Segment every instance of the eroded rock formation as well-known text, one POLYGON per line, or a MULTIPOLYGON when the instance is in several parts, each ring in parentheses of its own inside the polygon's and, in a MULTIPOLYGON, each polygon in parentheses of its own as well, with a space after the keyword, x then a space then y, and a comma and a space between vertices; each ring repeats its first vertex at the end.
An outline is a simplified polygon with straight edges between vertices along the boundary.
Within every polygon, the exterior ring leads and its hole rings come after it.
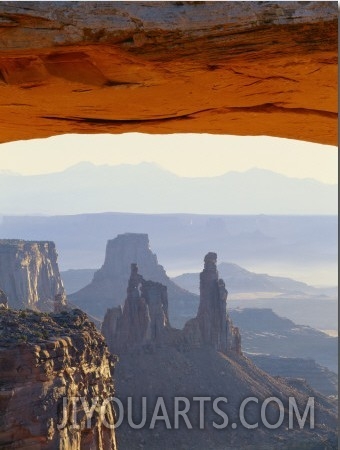
POLYGON ((190 310, 190 312, 197 307, 197 296, 179 287, 172 281, 168 277, 163 267, 158 263, 156 255, 150 249, 148 234, 134 233, 124 233, 107 242, 105 258, 103 266, 96 272, 91 283, 77 292, 68 296, 68 299, 82 309, 95 317, 103 318, 107 309, 113 306, 119 306, 126 297, 126 290, 129 280, 132 263, 136 263, 139 269, 140 275, 146 280, 151 280, 162 284, 167 287, 167 291, 169 299, 169 310, 170 320, 172 320, 172 310, 179 309, 182 311, 190 310))
POLYGON ((1 142, 67 133, 118 133, 135 131, 152 133, 201 132, 239 135, 267 135, 299 139, 337 145, 337 2, 104 2, 2 2, 0 6, 1 21, 0 60, 0 130, 1 142))
MULTIPOLYGON (((117 431, 118 441, 125 448, 139 448, 171 450, 178 447, 215 450, 230 449, 236 450, 265 448, 286 449, 316 447, 326 440, 330 449, 336 449, 336 436, 335 429, 336 417, 334 405, 308 387, 303 381, 292 380, 288 383, 282 378, 273 378, 259 369, 241 353, 239 331, 233 327, 226 310, 227 293, 223 281, 219 280, 216 265, 217 254, 210 252, 205 256, 205 267, 201 274, 201 295, 199 311, 196 318, 189 321, 183 331, 170 328, 167 316, 166 287, 145 279, 138 272, 137 266, 133 262, 124 306, 108 310, 103 323, 103 332, 112 351, 117 351, 119 358, 116 374, 117 394, 124 405, 130 404, 130 417, 140 417, 141 406, 143 402, 143 424, 131 434, 126 417, 117 431), (260 403, 273 396, 278 397, 287 411, 289 398, 294 397, 300 406, 306 403, 308 396, 315 398, 318 420, 317 429, 289 429, 287 421, 275 430, 260 426, 255 434, 245 427, 239 427, 238 405, 247 397, 256 397, 260 403), (208 404, 204 411, 204 433, 197 421, 202 414, 190 399, 204 397, 208 401, 223 393, 229 405, 228 416, 233 423, 234 434, 225 428, 217 430, 212 425, 214 414, 208 404), (190 427, 174 424, 174 399, 179 397, 188 401, 186 412, 190 427), (154 413, 153 408, 160 395, 166 408, 167 426, 149 427, 154 413)), ((252 423, 260 420, 260 411, 255 408, 251 410, 252 423)), ((278 411, 274 407, 270 411, 270 420, 274 422, 278 411)))
POLYGON ((64 294, 64 290, 59 271, 57 260, 57 254, 54 242, 42 241, 4 240, 0 240, 0 286, 7 295, 9 306, 13 308, 37 308, 42 310, 53 309, 53 303, 54 299, 57 294, 64 294))
POLYGON ((233 326, 232 322, 227 313, 227 297, 228 293, 223 280, 219 278, 217 268, 217 254, 213 252, 209 252, 204 259, 204 268, 200 275, 200 302, 197 317, 187 322, 184 328, 184 333, 188 335, 190 341, 196 345, 208 345, 218 351, 227 354, 233 351, 241 355, 241 337, 238 328, 233 326))
POLYGON ((115 431, 107 425, 114 424, 114 413, 111 402, 106 402, 106 408, 102 416, 96 408, 91 419, 88 423, 82 403, 90 409, 96 397, 100 399, 98 405, 103 405, 104 400, 113 396, 114 392, 112 377, 115 360, 109 352, 102 336, 88 319, 86 315, 79 310, 50 315, 31 311, 17 311, 0 309, 0 364, 1 368, 0 379, 1 392, 0 399, 0 448, 6 449, 75 450, 116 450, 115 431), (77 409, 73 424, 73 400, 77 409), (64 424, 66 416, 68 421, 64 424))
POLYGON ((107 310, 102 326, 102 331, 108 343, 110 350, 114 353, 121 354, 134 351, 135 347, 142 347, 146 344, 172 346, 187 350, 208 346, 210 348, 225 354, 234 354, 241 355, 241 338, 238 328, 234 327, 230 318, 227 314, 227 292, 223 280, 219 279, 216 265, 217 257, 216 253, 209 252, 204 258, 204 269, 201 274, 200 291, 200 303, 197 317, 188 321, 182 331, 172 328, 169 323, 167 289, 165 285, 152 281, 146 281, 138 272, 137 263, 132 263, 126 298, 123 308, 119 306, 107 310))
POLYGON ((168 314, 168 308, 167 287, 159 283, 145 280, 138 272, 137 264, 133 263, 131 266, 131 275, 128 283, 127 294, 123 309, 119 307, 108 309, 103 321, 102 330, 103 334, 106 338, 110 349, 113 353, 120 353, 126 351, 131 351, 134 347, 149 344, 160 344, 166 341, 167 336, 166 331, 170 330, 168 314))

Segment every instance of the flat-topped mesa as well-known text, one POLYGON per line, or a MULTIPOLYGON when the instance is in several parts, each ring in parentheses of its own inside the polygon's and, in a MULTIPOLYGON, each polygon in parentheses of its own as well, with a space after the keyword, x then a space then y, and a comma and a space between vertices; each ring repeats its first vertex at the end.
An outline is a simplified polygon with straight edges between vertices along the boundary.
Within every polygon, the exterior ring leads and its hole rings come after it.
POLYGON ((217 254, 213 252, 209 252, 204 259, 204 268, 200 275, 200 302, 198 312, 196 318, 188 321, 184 329, 184 333, 191 344, 195 346, 207 345, 211 346, 215 349, 226 354, 233 352, 241 355, 241 337, 238 328, 233 326, 232 322, 227 313, 227 301, 228 291, 226 290, 224 281, 219 278, 217 268, 217 254))
POLYGON ((135 262, 131 266, 131 272, 128 284, 127 295, 123 309, 119 307, 108 309, 105 315, 102 327, 102 332, 106 339, 110 350, 114 353, 120 353, 120 351, 134 348, 134 347, 150 343, 159 344, 163 342, 165 330, 170 327, 168 315, 168 309, 167 288, 159 282, 147 281, 138 273, 138 267, 135 262))
POLYGON ((53 309, 53 302, 56 294, 64 294, 64 290, 59 271, 57 260, 57 255, 55 244, 49 241, 29 241, 21 240, 8 239, 0 241, 0 286, 7 295, 9 306, 13 308, 36 308, 42 310, 49 310, 53 309))

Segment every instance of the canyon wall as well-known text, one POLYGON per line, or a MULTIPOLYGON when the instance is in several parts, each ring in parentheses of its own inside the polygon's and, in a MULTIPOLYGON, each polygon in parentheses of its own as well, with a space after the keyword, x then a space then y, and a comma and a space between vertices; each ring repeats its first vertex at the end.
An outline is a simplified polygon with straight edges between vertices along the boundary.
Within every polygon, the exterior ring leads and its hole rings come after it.
POLYGON ((63 294, 64 290, 59 271, 57 260, 57 254, 54 242, 44 241, 0 240, 0 287, 7 296, 9 306, 16 309, 23 308, 53 309, 53 302, 57 294, 63 294))
POLYGON ((15 2, 2 1, 0 7, 0 119, 1 142, 50 136, 67 133, 110 133, 143 132, 159 134, 197 132, 240 135, 268 135, 337 145, 337 33, 338 7, 336 2, 203 2, 51 2, 15 2))
POLYGON ((116 442, 114 430, 107 425, 112 425, 115 417, 111 402, 107 402, 106 409, 102 416, 96 409, 91 420, 87 422, 82 401, 89 409, 97 396, 100 400, 100 404, 114 395, 114 388, 112 378, 115 359, 108 351, 104 339, 84 313, 79 310, 50 315, 31 311, 17 311, 0 309, 0 367, 0 448, 6 449, 39 450, 116 450, 116 442), (77 396, 76 412, 73 420, 71 399, 77 396), (65 425, 66 410, 70 414, 65 425))

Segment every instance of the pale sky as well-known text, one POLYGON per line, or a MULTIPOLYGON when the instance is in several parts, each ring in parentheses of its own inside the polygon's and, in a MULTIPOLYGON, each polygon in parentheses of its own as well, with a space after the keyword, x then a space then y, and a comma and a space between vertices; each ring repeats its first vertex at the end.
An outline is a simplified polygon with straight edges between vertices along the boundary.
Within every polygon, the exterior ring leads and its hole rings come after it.
POLYGON ((215 176, 231 171, 245 171, 254 167, 266 169, 292 177, 303 178, 313 178, 327 183, 336 184, 338 179, 337 147, 292 140, 267 137, 247 137, 223 135, 193 134, 152 135, 136 133, 127 133, 120 135, 99 134, 93 135, 81 135, 71 134, 42 139, 12 142, 0 145, 0 171, 11 171, 27 175, 61 171, 81 161, 89 161, 97 165, 104 164, 115 165, 124 163, 135 164, 142 162, 153 162, 178 175, 191 177, 200 176, 215 176))

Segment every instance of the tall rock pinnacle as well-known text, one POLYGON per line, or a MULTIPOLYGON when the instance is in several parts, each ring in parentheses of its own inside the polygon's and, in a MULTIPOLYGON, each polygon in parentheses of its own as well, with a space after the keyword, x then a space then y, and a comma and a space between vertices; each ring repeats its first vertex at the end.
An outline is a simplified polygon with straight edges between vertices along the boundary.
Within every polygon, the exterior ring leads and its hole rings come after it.
POLYGON ((238 328, 233 326, 232 322, 227 312, 227 297, 228 293, 223 280, 219 278, 217 268, 217 254, 213 252, 209 252, 204 259, 204 268, 200 275, 200 302, 198 312, 196 318, 189 320, 185 326, 183 332, 189 344, 195 347, 206 346, 212 347, 217 351, 227 354, 231 352, 241 354, 241 336, 238 328))
POLYGON ((219 351, 225 352, 227 348, 227 339, 226 318, 227 314, 226 303, 228 293, 222 280, 218 278, 218 273, 216 265, 217 257, 217 253, 209 252, 204 259, 204 268, 200 275, 200 303, 197 316, 202 337, 203 342, 211 344, 219 351))

